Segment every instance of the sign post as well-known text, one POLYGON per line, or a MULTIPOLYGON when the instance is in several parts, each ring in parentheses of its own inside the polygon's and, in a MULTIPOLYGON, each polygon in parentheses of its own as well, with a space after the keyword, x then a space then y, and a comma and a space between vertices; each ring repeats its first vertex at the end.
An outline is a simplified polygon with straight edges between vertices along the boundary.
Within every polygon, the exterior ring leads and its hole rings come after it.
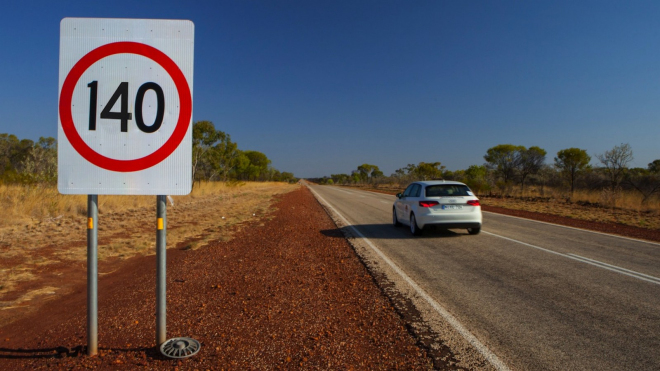
MULTIPOLYGON (((63 194, 88 194, 88 355, 96 354, 98 346, 97 289, 98 195, 157 195, 157 297, 156 342, 159 347, 166 341, 166 222, 165 195, 182 195, 190 193, 192 185, 192 100, 194 33, 193 22, 182 20, 64 18, 60 25, 59 101, 58 130, 58 191, 63 194)), ((200 344, 192 339, 180 338, 170 348, 177 354, 195 354, 200 344)))
POLYGON ((157 228, 156 251, 157 269, 156 292, 156 344, 160 347, 166 340, 166 195, 159 195, 157 198, 157 228))
POLYGON ((88 310, 87 315, 88 355, 93 355, 97 354, 98 348, 98 295, 97 287, 98 275, 97 264, 98 252, 97 248, 98 244, 98 228, 97 224, 98 214, 98 195, 88 195, 88 203, 87 246, 87 262, 88 302, 87 300, 88 310))

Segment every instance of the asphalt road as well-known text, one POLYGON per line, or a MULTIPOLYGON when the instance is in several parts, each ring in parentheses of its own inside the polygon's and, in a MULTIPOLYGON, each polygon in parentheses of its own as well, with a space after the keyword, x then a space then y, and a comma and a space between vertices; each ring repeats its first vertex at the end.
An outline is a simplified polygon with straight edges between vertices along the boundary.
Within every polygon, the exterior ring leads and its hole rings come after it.
POLYGON ((660 370, 660 245, 485 212, 482 233, 475 236, 468 235, 466 230, 426 231, 422 237, 412 237, 407 227, 396 228, 391 225, 393 196, 329 186, 310 186, 323 199, 365 238, 373 244, 423 290, 501 361, 500 369, 529 370, 660 370))

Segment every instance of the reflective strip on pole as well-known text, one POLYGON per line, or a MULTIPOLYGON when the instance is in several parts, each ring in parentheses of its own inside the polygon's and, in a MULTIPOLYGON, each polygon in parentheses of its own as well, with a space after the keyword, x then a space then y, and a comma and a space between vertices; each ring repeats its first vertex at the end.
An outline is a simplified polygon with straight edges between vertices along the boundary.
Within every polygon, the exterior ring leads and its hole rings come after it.
POLYGON ((156 253, 157 269, 156 292, 156 343, 158 347, 166 341, 166 266, 166 195, 157 195, 157 214, 156 253))
POLYGON ((97 298, 98 294, 97 287, 98 279, 97 262, 98 256, 97 252, 98 240, 98 195, 88 195, 87 248, 87 292, 88 296, 87 305, 87 329, 88 345, 87 354, 90 356, 97 354, 98 348, 98 302, 97 298))

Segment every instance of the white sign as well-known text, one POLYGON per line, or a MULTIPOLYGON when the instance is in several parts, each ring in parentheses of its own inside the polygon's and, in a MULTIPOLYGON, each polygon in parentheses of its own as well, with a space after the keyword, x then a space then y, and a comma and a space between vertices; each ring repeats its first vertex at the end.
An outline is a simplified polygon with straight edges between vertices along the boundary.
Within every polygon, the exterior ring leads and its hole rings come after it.
POLYGON ((58 190, 64 194, 182 195, 190 192, 192 184, 192 106, 194 27, 191 21, 175 20, 65 18, 61 21, 60 38, 58 154, 58 190))

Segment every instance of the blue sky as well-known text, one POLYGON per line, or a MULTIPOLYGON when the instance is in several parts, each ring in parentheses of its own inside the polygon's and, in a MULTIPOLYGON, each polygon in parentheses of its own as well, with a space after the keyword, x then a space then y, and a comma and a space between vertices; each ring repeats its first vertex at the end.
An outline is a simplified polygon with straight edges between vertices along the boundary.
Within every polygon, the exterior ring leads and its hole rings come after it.
POLYGON ((592 157, 622 143, 630 143, 634 153, 633 166, 645 167, 660 156, 660 2, 560 1, 278 1, 124 1, 102 2, 80 1, 15 1, 0 7, 0 132, 35 140, 42 136, 57 136, 59 24, 63 17, 189 19, 195 23, 194 120, 209 120, 233 137, 241 149, 265 152, 274 167, 303 178, 350 172, 363 163, 376 164, 388 175, 410 163, 441 161, 450 170, 464 169, 473 164, 482 164, 487 149, 498 144, 535 145, 547 150, 549 163, 559 150, 572 147, 584 148, 592 157))

